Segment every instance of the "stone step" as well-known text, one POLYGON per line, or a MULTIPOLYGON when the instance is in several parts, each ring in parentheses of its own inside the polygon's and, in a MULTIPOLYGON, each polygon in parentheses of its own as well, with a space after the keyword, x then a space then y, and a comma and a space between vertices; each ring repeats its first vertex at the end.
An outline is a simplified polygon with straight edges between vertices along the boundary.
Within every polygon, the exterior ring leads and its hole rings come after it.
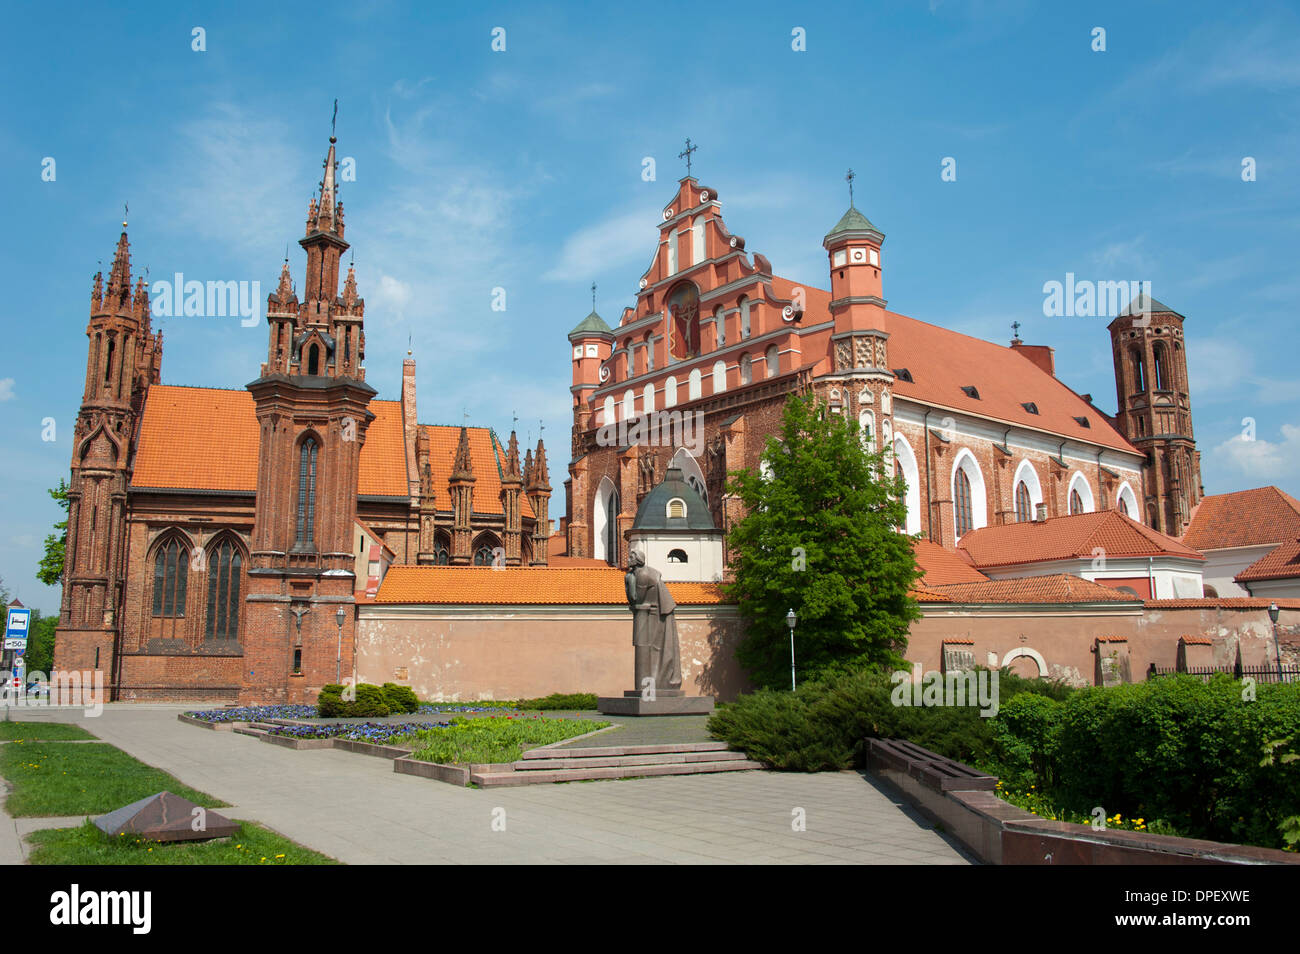
POLYGON ((701 752, 675 752, 639 755, 583 757, 571 757, 537 758, 517 761, 513 764, 516 771, 540 771, 556 769, 570 769, 592 767, 606 767, 735 761, 743 760, 747 757, 742 752, 722 751, 705 751, 701 752))
POLYGON ((593 758, 695 752, 724 752, 729 750, 727 742, 719 741, 638 745, 585 747, 571 746, 549 746, 526 751, 521 755, 524 760, 561 757, 568 758, 593 758))
POLYGON ((593 767, 520 772, 514 771, 480 773, 471 775, 470 781, 482 787, 498 787, 545 783, 698 774, 762 769, 762 763, 747 760, 718 761, 615 767, 593 767))
POLYGON ((238 726, 233 729, 233 733, 257 737, 267 735, 265 726, 259 727, 252 725, 247 726, 238 726))

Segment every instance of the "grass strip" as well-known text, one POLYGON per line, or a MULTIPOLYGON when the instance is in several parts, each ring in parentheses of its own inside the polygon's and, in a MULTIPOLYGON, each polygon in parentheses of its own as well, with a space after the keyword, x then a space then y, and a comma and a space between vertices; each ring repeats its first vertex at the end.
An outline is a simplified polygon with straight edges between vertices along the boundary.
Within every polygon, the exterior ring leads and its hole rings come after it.
POLYGON ((160 843, 123 835, 112 839, 87 820, 80 828, 48 829, 31 833, 27 839, 34 846, 28 862, 35 865, 321 865, 340 864, 336 860, 307 848, 253 822, 243 820, 234 836, 209 841, 160 843))

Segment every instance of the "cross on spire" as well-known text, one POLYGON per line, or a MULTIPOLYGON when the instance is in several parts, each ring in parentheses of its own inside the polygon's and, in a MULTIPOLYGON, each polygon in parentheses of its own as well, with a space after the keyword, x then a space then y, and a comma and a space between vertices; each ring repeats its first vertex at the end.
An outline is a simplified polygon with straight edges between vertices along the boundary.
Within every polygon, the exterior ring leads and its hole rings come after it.
POLYGON ((856 175, 850 167, 846 174, 845 179, 848 184, 850 195, 850 205, 853 206, 853 181, 856 177, 856 175))
POLYGON ((596 309, 596 294, 597 286, 594 281, 591 286, 592 300, 592 307, 593 313, 596 309))
POLYGON ((687 167, 687 176, 691 177, 692 153, 698 149, 697 145, 693 146, 689 137, 685 140, 685 147, 684 151, 678 154, 678 158, 685 158, 687 167))
POLYGON ((1017 321, 1012 322, 1013 334, 1013 341, 1019 341, 1019 328, 1021 327, 1021 323, 1017 321))
POLYGON ((333 113, 331 123, 331 142, 335 142, 335 136, 338 102, 337 98, 334 98, 333 113))
POLYGON ((129 210, 129 204, 124 202, 124 216, 122 225, 124 229, 127 228, 127 222, 129 210))

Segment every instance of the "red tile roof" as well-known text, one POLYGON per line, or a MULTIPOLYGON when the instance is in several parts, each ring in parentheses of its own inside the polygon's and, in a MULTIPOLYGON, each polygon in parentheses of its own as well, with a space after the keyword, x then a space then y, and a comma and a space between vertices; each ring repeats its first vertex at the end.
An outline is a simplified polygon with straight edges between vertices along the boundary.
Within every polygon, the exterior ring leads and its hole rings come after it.
MULTIPOLYGON (((891 369, 907 368, 913 380, 896 379, 892 388, 895 396, 1007 422, 1131 453, 1140 453, 1110 424, 1106 417, 1071 389, 1017 350, 892 312, 886 312, 891 369), (970 397, 961 388, 974 385, 981 397, 970 397), (1021 406, 1025 403, 1036 404, 1039 414, 1032 414, 1021 406), (1075 417, 1087 418, 1089 427, 1082 426, 1075 417)), ((789 300, 796 285, 805 289, 805 326, 830 319, 830 293, 773 276, 772 293, 789 300)))
MULTIPOLYGON (((375 601, 381 604, 495 604, 502 605, 557 604, 579 605, 590 604, 627 605, 623 570, 611 567, 593 568, 507 567, 503 568, 399 565, 391 567, 383 580, 375 601)), ((683 605, 716 604, 728 602, 717 584, 675 582, 667 584, 674 600, 683 605)))
POLYGON ((1273 485, 1259 488, 1206 497, 1193 509, 1189 524, 1181 539, 1187 545, 1202 551, 1225 548, 1284 543, 1300 536, 1300 502, 1273 485))
POLYGON ((1300 538, 1282 544, 1240 572, 1234 579, 1239 582, 1285 579, 1300 577, 1300 538))
MULTIPOLYGON (((252 395, 246 390, 154 385, 148 390, 132 482, 133 487, 255 492, 259 437, 252 395)), ((367 428, 359 459, 358 495, 407 497, 408 489, 400 401, 371 400, 369 408, 374 417, 367 428)), ((505 451, 493 432, 486 428, 468 428, 475 478, 474 511, 497 516, 503 512, 500 493, 505 451)), ((459 427, 421 425, 430 434, 431 463, 440 509, 450 509, 448 482, 459 434, 459 427)), ((526 517, 534 516, 526 496, 521 496, 521 512, 526 517)))
POLYGON ((957 547, 966 553, 976 567, 1012 566, 1045 561, 1093 558, 1095 549, 1102 548, 1109 559, 1155 556, 1174 556, 1197 560, 1205 559, 1199 552, 1114 510, 1050 518, 1044 521, 1022 522, 981 528, 964 534, 957 547))
MULTIPOLYGON (((1207 609, 1267 609, 1273 600, 1261 597, 1212 597, 1199 599, 1191 598, 1183 598, 1148 600, 1144 601, 1144 607, 1155 609, 1177 609, 1184 608, 1207 609)), ((1300 598, 1274 600, 1280 608, 1291 610, 1300 609, 1300 598)))
POLYGON ((955 603, 974 604, 1069 604, 1092 603, 1131 603, 1136 606, 1140 602, 1135 597, 1112 588, 1067 574, 1049 575, 974 583, 951 584, 935 588, 955 603))
POLYGON ((914 541, 913 546, 918 566, 925 572, 919 581, 923 586, 930 587, 956 583, 976 583, 988 581, 988 577, 973 567, 960 555, 929 540, 919 539, 914 541))

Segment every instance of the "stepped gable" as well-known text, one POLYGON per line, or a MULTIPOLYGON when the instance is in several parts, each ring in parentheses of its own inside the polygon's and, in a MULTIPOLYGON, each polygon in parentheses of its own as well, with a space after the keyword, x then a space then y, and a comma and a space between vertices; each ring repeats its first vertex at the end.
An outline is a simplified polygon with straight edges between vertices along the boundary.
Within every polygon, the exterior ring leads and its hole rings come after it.
POLYGON ((979 528, 963 535, 957 549, 966 554, 975 567, 998 567, 1059 560, 1093 558, 1095 549, 1102 548, 1109 559, 1133 557, 1171 556, 1204 561, 1202 554, 1175 539, 1145 526, 1115 510, 1051 518, 1043 521, 1023 522, 979 528))
POLYGON ((1202 551, 1238 547, 1286 543, 1300 535, 1300 502, 1275 486, 1270 486, 1204 497, 1192 511, 1189 524, 1181 539, 1184 544, 1202 551))

